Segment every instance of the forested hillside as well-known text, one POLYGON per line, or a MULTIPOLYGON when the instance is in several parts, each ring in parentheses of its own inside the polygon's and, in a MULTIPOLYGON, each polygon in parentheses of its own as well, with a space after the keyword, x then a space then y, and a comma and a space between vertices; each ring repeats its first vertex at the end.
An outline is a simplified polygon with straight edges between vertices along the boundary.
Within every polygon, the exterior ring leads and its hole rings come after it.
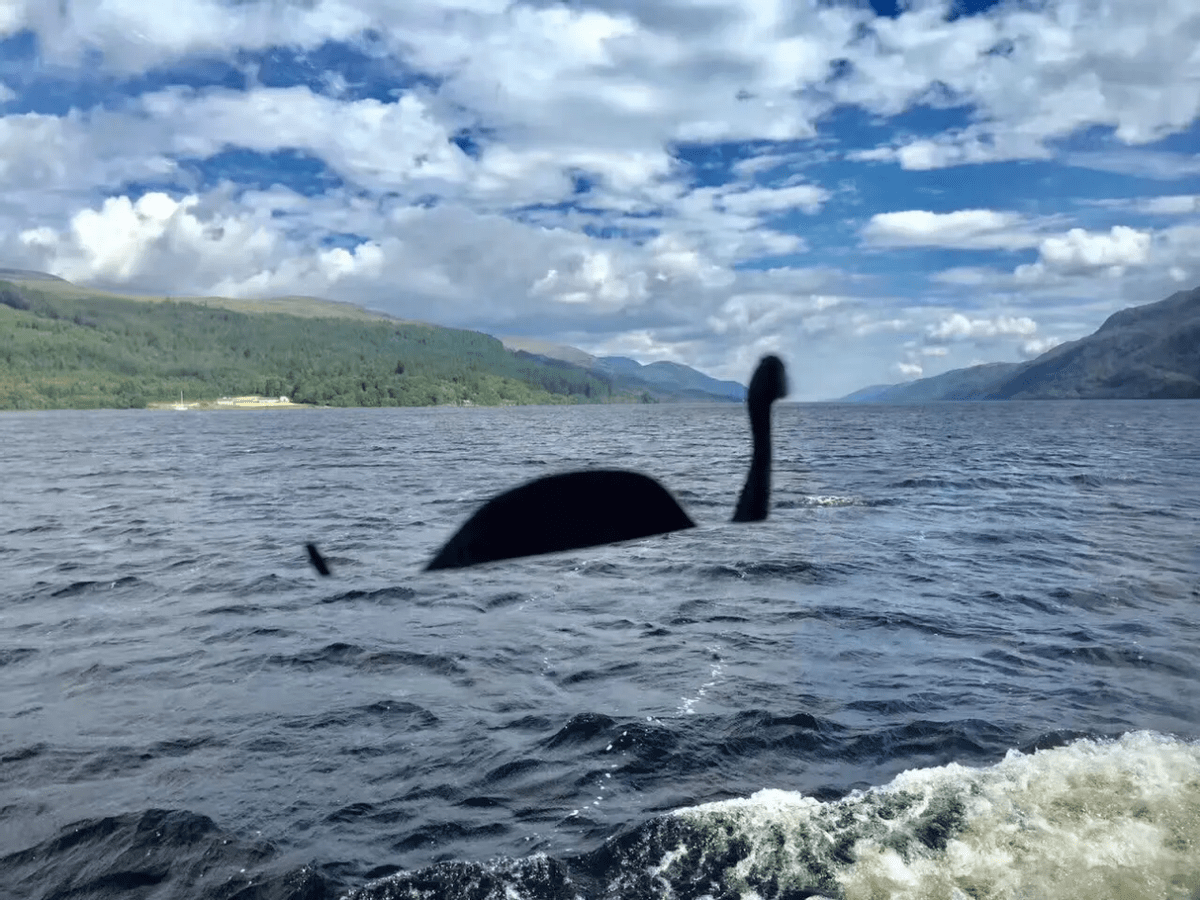
POLYGON ((243 394, 286 395, 295 402, 335 406, 406 406, 471 402, 483 405, 609 401, 631 397, 615 396, 610 380, 573 368, 506 351, 499 340, 484 334, 417 323, 305 317, 276 313, 245 313, 195 302, 120 299, 109 296, 66 296, 0 281, 0 409, 143 407, 149 402, 168 401, 183 393, 191 401, 243 394))

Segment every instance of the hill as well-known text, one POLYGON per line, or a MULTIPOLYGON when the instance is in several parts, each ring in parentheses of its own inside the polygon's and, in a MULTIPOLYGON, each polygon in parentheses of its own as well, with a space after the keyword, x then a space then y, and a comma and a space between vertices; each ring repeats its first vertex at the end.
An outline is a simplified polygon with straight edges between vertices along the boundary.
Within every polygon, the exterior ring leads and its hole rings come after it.
POLYGON ((988 392, 988 399, 1120 398, 1125 399, 1200 398, 1200 288, 1178 293, 1158 302, 1122 310, 1111 315, 1093 335, 1058 346, 999 380, 988 392))
POLYGON ((643 392, 653 399, 673 401, 686 400, 743 402, 747 389, 738 382, 718 380, 685 365, 663 361, 643 365, 630 358, 613 356, 595 357, 577 348, 528 338, 506 337, 501 340, 508 349, 520 350, 546 358, 567 362, 611 380, 623 389, 643 392))
POLYGON ((123 293, 79 286, 57 276, 35 271, 0 268, 0 280, 8 281, 18 288, 33 288, 46 297, 69 299, 102 298, 148 303, 180 302, 247 313, 279 313, 308 318, 344 318, 362 321, 402 321, 385 313, 371 310, 349 303, 308 296, 287 296, 263 299, 246 299, 211 296, 177 296, 123 293))
POLYGON ((524 352, 512 352, 488 334, 398 319, 353 305, 309 297, 244 300, 211 297, 175 298, 95 291, 40 273, 4 269, 14 280, 0 281, 0 409, 143 407, 149 403, 173 402, 182 390, 190 403, 238 395, 287 396, 297 403, 336 406, 393 406, 459 404, 498 405, 594 402, 627 402, 691 398, 689 391, 647 390, 608 373, 524 352))
POLYGON ((1120 310, 1108 318, 1092 335, 1056 347, 1027 363, 995 363, 950 371, 933 377, 902 384, 864 389, 841 399, 848 402, 919 402, 956 400, 1059 399, 1159 399, 1200 398, 1200 288, 1176 293, 1161 301, 1120 310))

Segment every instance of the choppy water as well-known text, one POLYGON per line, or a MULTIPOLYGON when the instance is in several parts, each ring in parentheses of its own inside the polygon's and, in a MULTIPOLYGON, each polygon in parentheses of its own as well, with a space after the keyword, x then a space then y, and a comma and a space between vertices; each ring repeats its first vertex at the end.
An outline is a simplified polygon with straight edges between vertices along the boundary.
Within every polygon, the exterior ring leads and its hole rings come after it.
POLYGON ((657 897, 1200 897, 1200 403, 955 404, 905 407, 784 405, 777 408, 773 518, 760 525, 727 524, 748 456, 744 411, 731 406, 222 412, 72 412, 0 415, 0 897, 144 898, 657 897), (635 543, 460 571, 420 574, 421 564, 484 497, 543 473, 590 466, 639 468, 670 487, 702 527, 635 543), (309 539, 323 547, 336 577, 318 580, 303 557, 309 539))

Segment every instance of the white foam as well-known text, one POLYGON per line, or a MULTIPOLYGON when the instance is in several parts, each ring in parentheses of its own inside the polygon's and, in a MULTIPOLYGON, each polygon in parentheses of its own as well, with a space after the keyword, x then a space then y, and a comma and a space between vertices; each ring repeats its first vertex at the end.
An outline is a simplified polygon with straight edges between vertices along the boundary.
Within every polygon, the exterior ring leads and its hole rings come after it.
POLYGON ((732 847, 726 835, 736 835, 747 849, 726 872, 726 887, 752 898, 758 874, 773 871, 796 884, 817 883, 822 873, 835 879, 847 900, 858 898, 1054 898, 1060 900, 1111 898, 1193 898, 1200 890, 1200 745, 1140 731, 1113 741, 1084 740, 1027 755, 1012 751, 997 765, 980 769, 955 764, 904 772, 887 785, 828 804, 781 790, 763 790, 748 798, 708 804, 677 812, 732 847))
POLYGON ((811 506, 825 507, 844 506, 851 506, 864 505, 862 498, 848 496, 830 495, 813 495, 804 498, 804 505, 811 506))

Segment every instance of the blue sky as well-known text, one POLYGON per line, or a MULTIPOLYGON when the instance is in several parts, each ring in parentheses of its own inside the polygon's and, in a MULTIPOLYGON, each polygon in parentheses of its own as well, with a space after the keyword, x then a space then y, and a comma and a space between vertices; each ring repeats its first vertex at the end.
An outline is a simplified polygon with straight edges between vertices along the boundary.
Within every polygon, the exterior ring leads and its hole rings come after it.
POLYGON ((900 381, 978 362, 1023 359, 1093 331, 1112 311, 1200 285, 1200 7, 1193 0, 987 3, 852 3, 769 0, 559 0, 555 2, 332 0, 182 0, 154 5, 137 0, 10 1, 0 6, 0 265, 46 270, 84 285, 175 295, 319 295, 442 324, 559 341, 596 353, 678 361, 743 382, 759 354, 778 351, 790 365, 795 399, 826 399, 872 383, 900 381))

